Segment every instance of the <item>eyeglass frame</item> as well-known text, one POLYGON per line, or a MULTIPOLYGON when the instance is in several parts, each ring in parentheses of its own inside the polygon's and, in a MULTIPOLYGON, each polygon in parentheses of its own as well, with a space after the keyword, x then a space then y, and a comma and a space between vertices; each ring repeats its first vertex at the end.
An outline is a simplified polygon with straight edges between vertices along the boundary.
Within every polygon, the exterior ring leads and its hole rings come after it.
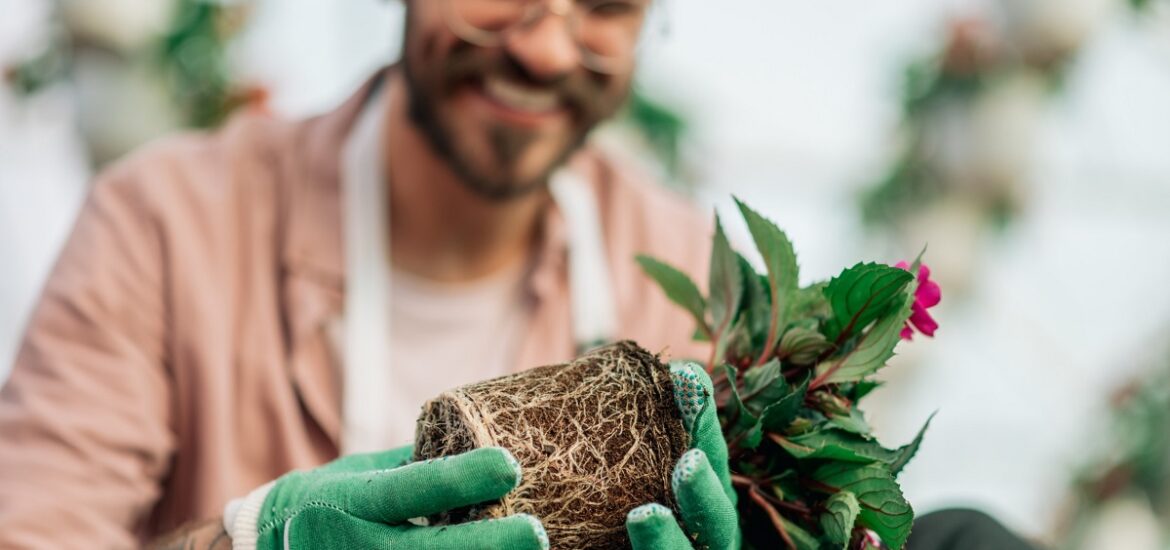
MULTIPOLYGON (((490 31, 479 28, 465 21, 455 13, 454 3, 461 0, 441 0, 443 18, 449 30, 460 38, 480 47, 494 47, 504 43, 507 33, 537 24, 548 15, 560 16, 565 19, 570 35, 581 56, 581 62, 586 68, 601 73, 610 74, 619 73, 633 64, 637 49, 633 47, 627 56, 623 56, 615 61, 590 50, 583 42, 579 30, 581 11, 575 8, 579 3, 575 0, 532 0, 528 2, 530 6, 525 8, 528 12, 515 22, 498 31, 490 31)), ((648 11, 652 0, 641 0, 642 7, 648 11)), ((639 0, 629 0, 633 3, 639 3, 639 0)))

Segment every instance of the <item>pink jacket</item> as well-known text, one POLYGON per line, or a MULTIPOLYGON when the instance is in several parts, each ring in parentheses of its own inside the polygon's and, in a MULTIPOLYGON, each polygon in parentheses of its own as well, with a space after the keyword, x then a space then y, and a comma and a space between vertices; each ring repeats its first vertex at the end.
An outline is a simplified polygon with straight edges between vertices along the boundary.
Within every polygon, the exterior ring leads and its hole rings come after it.
MULTIPOLYGON (((0 548, 128 548, 190 520, 219 516, 226 502, 290 470, 323 464, 337 456, 341 419, 339 370, 325 328, 342 313, 344 278, 339 161, 341 147, 369 89, 368 84, 336 111, 304 122, 284 122, 253 116, 238 116, 218 133, 173 138, 132 155, 100 175, 37 305, 11 375, 0 393, 0 548)), ((598 199, 617 304, 620 336, 675 356, 706 357, 689 339, 695 326, 635 265, 635 253, 650 253, 687 271, 703 286, 712 217, 589 150, 573 160, 586 170, 598 199)), ((545 217, 544 244, 529 285, 538 305, 517 368, 565 361, 573 355, 563 221, 553 207, 545 217)))

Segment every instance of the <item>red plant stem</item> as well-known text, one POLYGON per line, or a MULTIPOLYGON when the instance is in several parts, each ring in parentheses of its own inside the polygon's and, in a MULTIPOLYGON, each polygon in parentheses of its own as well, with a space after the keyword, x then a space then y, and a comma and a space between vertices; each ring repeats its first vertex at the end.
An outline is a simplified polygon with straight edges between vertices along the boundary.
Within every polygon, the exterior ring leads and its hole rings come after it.
MULTIPOLYGON (((774 497, 766 493, 760 492, 760 496, 768 500, 771 504, 806 517, 811 515, 811 510, 807 507, 799 503, 785 501, 774 497)), ((754 487, 758 492, 759 486, 755 480, 739 474, 731 474, 731 478, 733 486, 741 487, 750 489, 754 487)))
POLYGON ((758 490, 757 486, 753 484, 749 491, 749 497, 767 513, 774 526, 785 542, 788 548, 792 550, 796 550, 796 546, 784 526, 782 518, 778 511, 768 502, 758 490))
POLYGON ((772 294, 770 318, 768 333, 763 350, 755 362, 756 366, 764 364, 774 348, 777 344, 778 333, 779 329, 778 322, 778 313, 779 287, 770 288, 772 294))
POLYGON ((810 392, 824 385, 829 377, 839 369, 842 363, 838 362, 823 373, 817 376, 810 384, 808 390, 810 392))

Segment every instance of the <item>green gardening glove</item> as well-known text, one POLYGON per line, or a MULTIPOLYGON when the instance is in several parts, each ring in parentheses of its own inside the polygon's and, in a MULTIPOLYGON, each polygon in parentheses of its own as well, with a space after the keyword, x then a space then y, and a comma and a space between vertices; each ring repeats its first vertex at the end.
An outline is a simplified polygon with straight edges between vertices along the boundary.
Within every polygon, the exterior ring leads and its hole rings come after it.
POLYGON ((687 429, 691 435, 692 447, 677 462, 672 474, 672 487, 686 530, 681 527, 669 508, 655 502, 634 508, 627 516, 627 530, 634 550, 689 550, 696 548, 715 550, 737 550, 741 543, 736 506, 737 497, 731 485, 728 464, 728 453, 717 415, 711 379, 700 365, 692 362, 671 362, 670 369, 677 403, 687 429))
POLYGON ((396 549, 445 550, 513 548, 523 550, 547 550, 550 543, 539 520, 526 514, 452 525, 429 527, 414 519, 501 498, 519 484, 521 477, 520 465, 508 451, 497 447, 480 448, 463 454, 408 464, 411 452, 410 446, 389 451, 345 457, 313 470, 292 472, 228 505, 224 520, 235 550, 366 549, 396 549))

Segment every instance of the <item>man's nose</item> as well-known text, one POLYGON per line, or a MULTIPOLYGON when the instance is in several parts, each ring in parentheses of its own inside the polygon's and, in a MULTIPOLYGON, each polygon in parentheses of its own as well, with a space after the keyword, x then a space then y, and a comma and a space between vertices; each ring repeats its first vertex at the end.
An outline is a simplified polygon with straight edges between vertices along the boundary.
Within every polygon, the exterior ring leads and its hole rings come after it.
POLYGON ((515 60, 522 63, 527 72, 539 80, 555 80, 569 73, 582 63, 581 53, 572 34, 565 16, 547 12, 539 20, 524 28, 517 29, 509 34, 504 46, 515 60))

